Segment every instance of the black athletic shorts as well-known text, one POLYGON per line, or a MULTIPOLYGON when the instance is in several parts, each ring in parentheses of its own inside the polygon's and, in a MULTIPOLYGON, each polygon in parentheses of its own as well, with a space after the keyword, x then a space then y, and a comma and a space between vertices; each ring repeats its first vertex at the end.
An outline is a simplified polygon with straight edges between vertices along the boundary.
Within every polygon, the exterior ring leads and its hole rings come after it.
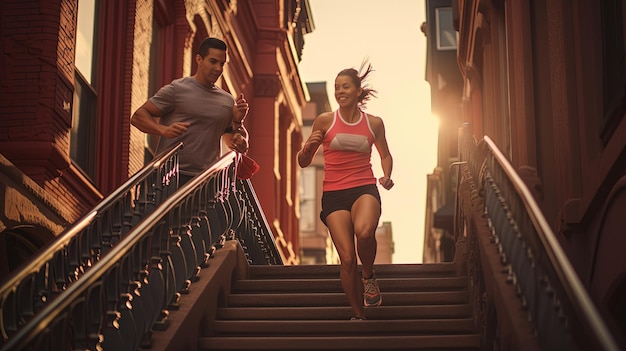
POLYGON ((320 218, 325 225, 327 225, 326 220, 327 216, 333 212, 339 210, 345 210, 350 211, 354 203, 361 195, 370 194, 376 198, 379 204, 381 203, 380 195, 376 184, 369 184, 367 185, 341 190, 323 192, 322 197, 322 210, 320 213, 320 218))

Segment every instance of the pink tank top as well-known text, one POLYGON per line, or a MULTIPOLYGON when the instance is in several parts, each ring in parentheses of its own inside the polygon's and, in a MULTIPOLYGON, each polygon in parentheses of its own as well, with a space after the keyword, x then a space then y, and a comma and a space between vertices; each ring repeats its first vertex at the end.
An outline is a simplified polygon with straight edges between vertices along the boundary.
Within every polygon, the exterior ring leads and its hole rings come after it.
POLYGON ((371 164, 371 152, 375 137, 365 113, 361 111, 360 118, 354 123, 346 123, 336 109, 331 124, 323 140, 323 152, 325 164, 325 174, 323 182, 323 191, 341 190, 376 183, 371 164))

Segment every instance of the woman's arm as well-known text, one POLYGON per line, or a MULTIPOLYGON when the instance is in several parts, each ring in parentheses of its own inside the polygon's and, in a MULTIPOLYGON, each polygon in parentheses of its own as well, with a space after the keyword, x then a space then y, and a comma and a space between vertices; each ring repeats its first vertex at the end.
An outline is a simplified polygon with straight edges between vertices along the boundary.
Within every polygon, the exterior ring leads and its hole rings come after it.
POLYGON ((298 164, 299 164, 301 168, 305 168, 311 164, 312 160, 323 140, 325 134, 328 128, 329 122, 329 113, 325 113, 318 116, 315 120, 313 124, 311 134, 297 155, 298 164))
POLYGON ((379 178, 379 182, 385 189, 389 190, 395 184, 391 178, 393 167, 393 158, 389 150, 386 138, 384 124, 381 118, 373 116, 370 120, 375 134, 375 140, 374 142, 380 156, 381 162, 381 167, 383 171, 383 177, 379 178))

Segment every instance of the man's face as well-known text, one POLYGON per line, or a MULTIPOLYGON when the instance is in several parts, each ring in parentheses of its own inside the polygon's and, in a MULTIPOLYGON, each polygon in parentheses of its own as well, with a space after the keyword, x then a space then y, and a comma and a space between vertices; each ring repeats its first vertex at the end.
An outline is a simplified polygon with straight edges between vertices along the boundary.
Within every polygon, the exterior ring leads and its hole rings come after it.
POLYGON ((202 58, 199 54, 196 57, 198 66, 198 70, 206 83, 214 84, 219 78, 223 72, 224 67, 226 62, 227 56, 225 51, 214 48, 210 48, 206 56, 202 58))

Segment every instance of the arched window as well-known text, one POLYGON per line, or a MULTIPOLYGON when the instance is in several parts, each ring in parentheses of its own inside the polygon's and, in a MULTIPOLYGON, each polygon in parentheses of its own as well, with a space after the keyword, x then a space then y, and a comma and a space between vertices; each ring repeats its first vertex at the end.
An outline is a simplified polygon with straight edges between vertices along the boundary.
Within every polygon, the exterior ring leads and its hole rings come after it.
POLYGON ((26 261, 41 248, 44 244, 45 239, 53 235, 43 228, 27 225, 22 225, 20 226, 11 228, 0 232, 0 280, 2 280, 10 273, 26 261))

